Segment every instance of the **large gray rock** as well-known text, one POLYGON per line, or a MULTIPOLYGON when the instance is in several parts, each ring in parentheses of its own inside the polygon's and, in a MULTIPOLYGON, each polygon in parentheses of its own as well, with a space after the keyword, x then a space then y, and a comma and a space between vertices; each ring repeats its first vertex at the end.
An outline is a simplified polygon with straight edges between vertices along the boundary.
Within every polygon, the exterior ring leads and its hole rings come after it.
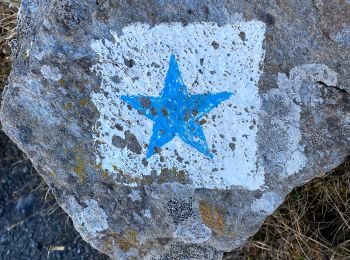
POLYGON ((348 1, 283 1, 163 0, 94 1, 52 0, 24 0, 20 13, 17 39, 13 43, 14 63, 8 86, 4 91, 1 112, 2 128, 28 156, 54 192, 59 204, 71 217, 77 230, 94 247, 115 259, 220 259, 223 253, 239 246, 259 228, 264 219, 276 209, 291 189, 331 170, 341 163, 350 152, 350 81, 350 6, 348 1))

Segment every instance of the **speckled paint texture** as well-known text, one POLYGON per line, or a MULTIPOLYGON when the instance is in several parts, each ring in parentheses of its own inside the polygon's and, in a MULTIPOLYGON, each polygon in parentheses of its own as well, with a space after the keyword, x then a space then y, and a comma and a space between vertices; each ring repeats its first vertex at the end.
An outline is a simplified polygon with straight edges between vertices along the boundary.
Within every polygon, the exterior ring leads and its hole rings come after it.
POLYGON ((270 1, 179 0, 104 0, 23 0, 16 39, 12 42, 14 62, 8 85, 4 91, 0 116, 3 130, 27 155, 53 191, 59 204, 71 217, 77 230, 94 247, 114 259, 221 259, 225 253, 242 245, 247 238, 255 233, 267 216, 275 210, 292 189, 335 168, 350 154, 350 73, 350 51, 349 47, 350 7, 347 1, 304 1, 302 5, 294 0, 276 2, 270 1), (233 93, 204 115, 198 123, 203 130, 212 159, 177 136, 158 149, 150 156, 146 155, 155 123, 120 97, 137 95, 159 97, 163 91, 171 54, 174 54, 189 97, 207 93, 233 93))
MULTIPOLYGON (((185 172, 193 186, 197 188, 226 188, 234 185, 253 190, 260 188, 264 185, 264 171, 258 167, 256 137, 259 120, 258 113, 261 103, 258 93, 258 84, 264 57, 263 45, 265 26, 262 22, 253 21, 233 24, 220 27, 213 23, 196 23, 185 26, 177 23, 171 24, 161 24, 151 28, 146 24, 137 24, 123 28, 121 37, 114 33, 114 43, 104 39, 94 41, 90 44, 99 56, 99 62, 92 67, 102 79, 101 90, 92 94, 92 100, 100 114, 94 130, 94 138, 96 142, 96 162, 114 178, 118 181, 118 169, 122 169, 124 174, 132 178, 143 178, 143 175, 160 174, 162 169, 167 168, 185 172), (164 86, 169 60, 172 53, 176 54, 185 83, 191 96, 206 93, 231 92, 232 96, 202 118, 203 129, 213 158, 209 158, 178 138, 167 143, 160 152, 150 158, 146 158, 148 147, 152 134, 153 122, 126 105, 122 96, 142 95, 147 96, 158 96, 164 86), (134 137, 134 142, 124 146, 118 145, 114 140, 126 140, 130 134, 134 137), (139 153, 131 147, 140 146, 139 153)), ((138 182, 126 182, 127 185, 138 186, 138 182)), ((296 165, 294 172, 300 169, 296 165)))

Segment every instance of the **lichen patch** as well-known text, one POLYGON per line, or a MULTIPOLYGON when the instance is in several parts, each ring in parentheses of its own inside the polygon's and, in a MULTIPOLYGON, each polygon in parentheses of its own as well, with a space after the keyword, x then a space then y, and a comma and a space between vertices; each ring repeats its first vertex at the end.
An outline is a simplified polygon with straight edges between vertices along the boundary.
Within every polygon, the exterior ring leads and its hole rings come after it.
POLYGON ((103 209, 99 205, 96 201, 92 199, 88 199, 84 201, 85 206, 79 204, 74 197, 71 196, 67 198, 67 210, 75 224, 79 224, 78 228, 84 230, 83 234, 88 235, 95 237, 100 232, 105 231, 108 227, 107 215, 103 209))
POLYGON ((58 81, 62 78, 62 77, 61 73, 60 73, 58 68, 47 65, 43 65, 40 70, 43 77, 49 80, 58 81))

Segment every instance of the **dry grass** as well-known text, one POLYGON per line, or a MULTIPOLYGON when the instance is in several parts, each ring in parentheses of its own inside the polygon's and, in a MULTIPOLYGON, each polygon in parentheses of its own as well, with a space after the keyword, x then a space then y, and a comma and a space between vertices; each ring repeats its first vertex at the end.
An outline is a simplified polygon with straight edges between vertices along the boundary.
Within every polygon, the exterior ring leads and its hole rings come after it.
MULTIPOLYGON (((350 259, 350 158, 333 172, 322 178, 317 179, 293 191, 282 205, 269 217, 256 235, 246 242, 242 248, 227 255, 225 259, 350 259)), ((0 5, 0 93, 4 85, 11 67, 10 52, 8 45, 9 40, 14 36, 14 30, 16 22, 16 15, 20 1, 1 0, 0 5)))
POLYGON ((350 157, 344 163, 332 172, 321 178, 316 179, 305 185, 296 189, 290 194, 286 200, 265 222, 257 234, 247 241, 242 248, 228 255, 226 259, 341 259, 350 259, 350 157))
POLYGON ((8 45, 9 41, 15 36, 15 30, 17 13, 19 8, 19 1, 13 0, 1 0, 0 3, 0 91, 2 90, 6 82, 6 80, 11 68, 11 64, 10 49, 8 45))

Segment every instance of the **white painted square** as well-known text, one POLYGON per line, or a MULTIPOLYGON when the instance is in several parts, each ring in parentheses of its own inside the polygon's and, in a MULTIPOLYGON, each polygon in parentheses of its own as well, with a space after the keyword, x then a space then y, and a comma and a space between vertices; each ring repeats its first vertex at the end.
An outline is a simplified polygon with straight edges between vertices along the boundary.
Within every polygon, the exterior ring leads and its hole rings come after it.
MULTIPOLYGON (((91 98, 100 114, 93 131, 96 153, 96 163, 112 176, 117 176, 120 168, 124 174, 133 178, 141 178, 152 173, 160 174, 162 168, 184 170, 196 188, 224 189, 234 185, 253 190, 261 188, 265 184, 264 171, 258 168, 256 139, 259 121, 258 114, 261 102, 258 91, 258 85, 264 56, 263 43, 265 31, 264 23, 255 21, 218 26, 214 23, 195 23, 184 26, 178 23, 162 24, 152 27, 146 24, 134 24, 124 28, 121 35, 111 32, 115 41, 104 39, 91 42, 91 46, 99 57, 99 62, 92 67, 103 80, 99 91, 92 94, 91 98), (226 91, 235 93, 230 99, 223 102, 203 118, 207 121, 203 126, 208 145, 216 151, 213 159, 208 158, 176 137, 162 148, 162 162, 159 154, 152 155, 146 168, 142 162, 145 158, 152 131, 153 122, 140 114, 134 109, 129 110, 120 97, 126 95, 159 96, 163 88, 171 54, 175 54, 185 83, 190 94, 216 93, 226 91), (132 153, 126 148, 121 149, 113 146, 111 138, 115 135, 125 139, 124 133, 129 129, 136 137, 142 148, 141 154, 132 153), (128 66, 125 60, 133 60, 133 67, 128 66), (178 161, 174 151, 183 158, 182 162, 178 161), (116 129, 117 124, 122 127, 123 131, 116 129)), ((124 185, 137 186, 137 182, 129 181, 124 185)))

